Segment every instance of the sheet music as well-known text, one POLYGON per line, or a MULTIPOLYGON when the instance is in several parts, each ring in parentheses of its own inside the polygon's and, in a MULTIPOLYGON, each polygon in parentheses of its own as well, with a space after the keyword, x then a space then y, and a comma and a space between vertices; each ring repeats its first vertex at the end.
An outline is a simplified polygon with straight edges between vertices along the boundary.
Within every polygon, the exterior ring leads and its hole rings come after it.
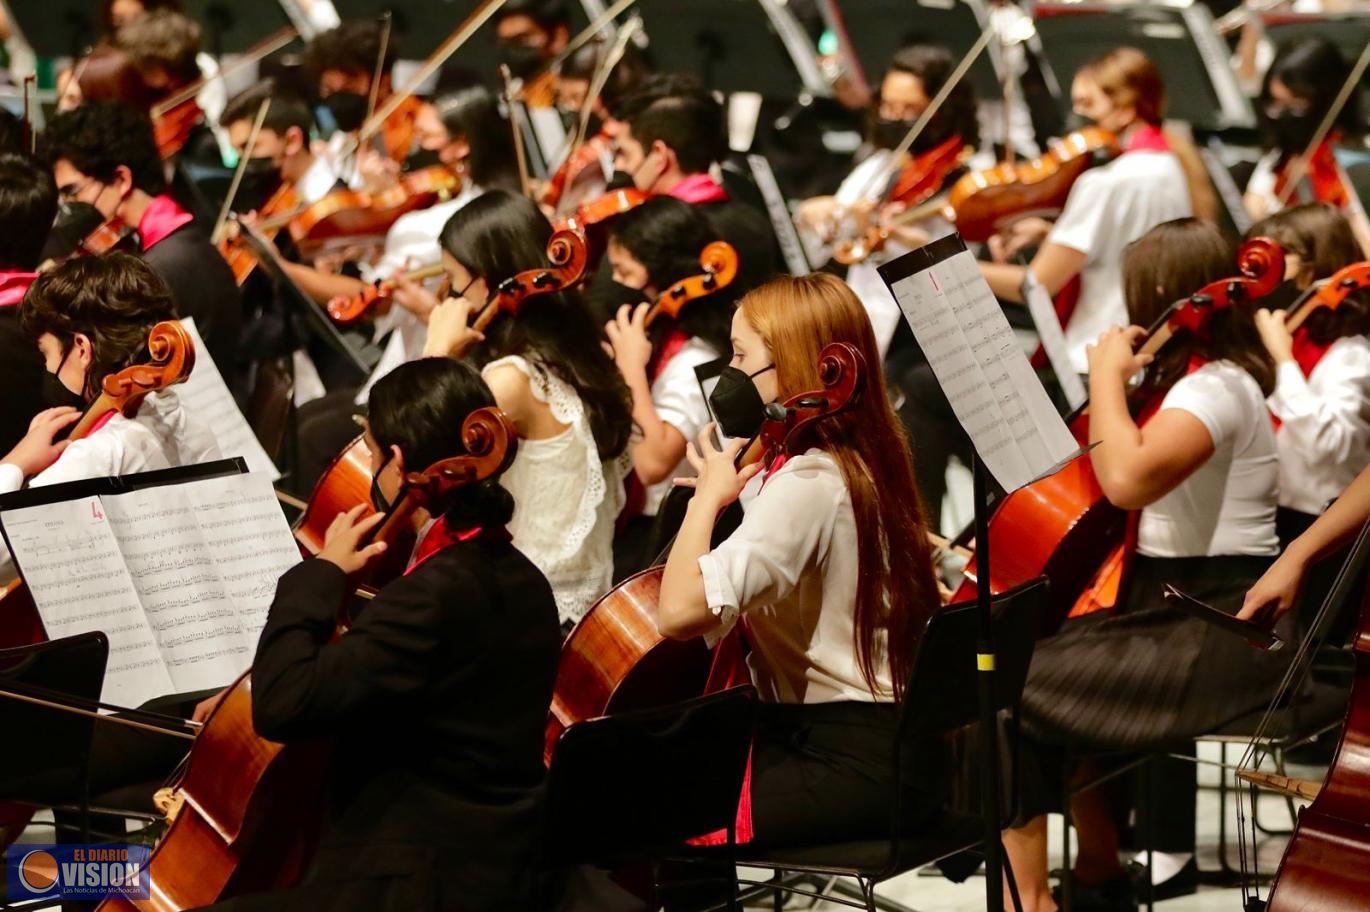
POLYGON ((243 415, 210 355, 195 325, 193 317, 180 320, 194 341, 196 358, 190 377, 177 388, 178 395, 187 409, 209 427, 225 457, 239 456, 246 460, 251 472, 266 472, 272 481, 279 479, 281 475, 243 415))
POLYGON ((54 639, 101 629, 106 634, 110 650, 101 700, 132 707, 154 697, 174 692, 174 686, 99 498, 92 496, 60 503, 7 511, 3 519, 13 554, 24 575, 47 632, 54 639))
POLYGON ((255 641, 249 642, 230 599, 212 553, 201 534, 193 506, 180 486, 163 486, 101 498, 120 551, 157 641, 175 692, 186 692, 223 686, 249 666, 255 641))
POLYGON ((1026 269, 1022 293, 1037 332, 1043 350, 1071 409, 1076 409, 1087 400, 1087 392, 1083 382, 1071 363, 1062 327, 1053 302, 1045 287, 1038 281, 1031 269, 1026 269))
POLYGON ((205 542, 214 555, 220 573, 250 646, 254 651, 280 576, 301 560, 299 547, 280 508, 269 478, 261 473, 253 473, 209 479, 182 486, 195 509, 197 521, 205 542))
POLYGON ((958 236, 952 235, 882 266, 880 271, 914 332, 954 411, 987 468, 1005 489, 1012 491, 1052 471, 1077 452, 1076 444, 1029 364, 975 260, 958 236))

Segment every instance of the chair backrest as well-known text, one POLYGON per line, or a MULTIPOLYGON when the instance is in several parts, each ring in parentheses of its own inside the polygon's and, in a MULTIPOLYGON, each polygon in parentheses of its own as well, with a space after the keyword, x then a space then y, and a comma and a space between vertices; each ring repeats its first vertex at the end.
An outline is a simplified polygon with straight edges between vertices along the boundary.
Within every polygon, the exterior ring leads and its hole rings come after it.
POLYGON ((645 857, 662 848, 677 847, 687 839, 733 826, 752 736, 756 702, 754 688, 744 686, 660 708, 611 715, 569 726, 556 745, 548 777, 548 845, 555 861, 562 863, 609 863, 633 857, 645 857))
POLYGON ((263 359, 257 366, 253 389, 246 412, 246 418, 268 455, 274 460, 279 459, 289 426, 294 403, 293 399, 295 382, 291 360, 287 357, 263 359))
MULTIPOLYGON (((84 786, 85 766, 95 719, 85 716, 23 702, 0 695, 0 731, 5 732, 10 744, 23 748, 0 751, 0 798, 30 801, 37 803, 69 799, 84 786)), ((82 700, 98 700, 102 690, 108 653, 108 640, 102 632, 92 632, 32 645, 0 650, 0 689, 39 690, 82 700)))

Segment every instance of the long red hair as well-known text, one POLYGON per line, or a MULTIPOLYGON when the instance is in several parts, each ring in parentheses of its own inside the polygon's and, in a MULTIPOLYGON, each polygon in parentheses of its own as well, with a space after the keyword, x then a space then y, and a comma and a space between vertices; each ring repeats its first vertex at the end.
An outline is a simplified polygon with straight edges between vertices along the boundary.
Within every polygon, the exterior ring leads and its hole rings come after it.
POLYGON ((830 274, 816 273, 802 277, 780 276, 747 294, 738 306, 771 351, 781 399, 823 387, 816 368, 823 348, 834 341, 850 344, 862 354, 869 372, 864 392, 851 409, 813 424, 813 441, 840 466, 854 512, 860 568, 854 618, 858 662, 867 685, 875 694, 882 660, 888 661, 895 700, 902 700, 921 632, 931 614, 940 607, 927 528, 913 473, 909 441, 891 405, 880 368, 882 361, 867 313, 852 291, 840 280, 830 274))

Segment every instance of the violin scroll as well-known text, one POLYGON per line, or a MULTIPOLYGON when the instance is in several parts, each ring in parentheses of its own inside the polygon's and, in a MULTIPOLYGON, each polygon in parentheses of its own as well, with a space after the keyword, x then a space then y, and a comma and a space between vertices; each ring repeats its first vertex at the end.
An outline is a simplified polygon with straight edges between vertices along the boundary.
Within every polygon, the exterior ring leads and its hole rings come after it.
POLYGON ((439 460, 423 472, 406 474, 406 483, 426 501, 446 494, 458 488, 477 483, 500 475, 513 463, 517 449, 517 434, 507 416, 497 408, 487 407, 475 410, 463 421, 462 440, 467 451, 465 455, 439 460))

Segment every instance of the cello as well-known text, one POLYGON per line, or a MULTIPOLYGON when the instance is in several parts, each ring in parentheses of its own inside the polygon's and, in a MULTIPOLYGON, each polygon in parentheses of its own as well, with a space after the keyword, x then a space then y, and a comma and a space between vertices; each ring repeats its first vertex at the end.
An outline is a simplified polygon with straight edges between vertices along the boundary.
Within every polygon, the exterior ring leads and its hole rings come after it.
MULTIPOLYGON (((544 759, 549 763, 562 732, 575 723, 618 711, 644 708, 696 697, 704 691, 713 656, 700 637, 681 642, 661 636, 656 621, 664 564, 658 564, 625 579, 598 600, 570 633, 563 647, 546 730, 544 759)), ((754 444, 743 451, 744 457, 770 463, 778 456, 799 451, 808 443, 803 431, 814 422, 850 407, 865 388, 866 368, 861 353, 846 343, 831 343, 821 351, 818 368, 823 387, 767 406, 765 422, 754 444)))
MULTIPOLYGON (((210 713, 191 750, 173 798, 174 819, 149 860, 150 899, 135 902, 115 895, 101 903, 96 912, 180 912, 246 893, 290 886, 305 872, 322 829, 327 776, 319 774, 327 763, 327 746, 319 742, 285 745, 267 741, 256 734, 252 720, 251 671, 238 678, 210 713)), ((507 419, 495 408, 482 408, 471 413, 462 424, 462 439, 468 453, 438 461, 424 471, 405 474, 405 493, 372 539, 388 541, 408 526, 417 511, 458 489, 498 475, 513 461, 517 441, 507 419)))
MULTIPOLYGON (((1121 576, 1127 513, 1109 503, 1096 478, 1087 452, 1080 454, 1058 472, 1012 492, 998 504, 989 522, 991 548, 996 556, 989 583, 992 593, 1000 593, 1044 574, 1051 580, 1050 608, 1042 626, 1044 635, 1054 631, 1066 617, 1088 612, 1088 606, 1111 608, 1121 576)), ((1283 250, 1265 238, 1246 241, 1238 251, 1239 276, 1215 282, 1172 304, 1149 329, 1138 353, 1156 355, 1178 332, 1202 333, 1209 317, 1219 310, 1266 295, 1284 280, 1283 250)), ((1067 425, 1083 450, 1090 446, 1087 402, 1067 417, 1067 425)), ((953 601, 975 599, 977 584, 971 563, 953 601)))
MULTIPOLYGON (((325 532, 335 516, 361 503, 369 504, 371 482, 370 455, 362 436, 358 436, 331 464, 315 485, 305 510, 296 522, 295 535, 306 554, 317 554, 323 545, 325 532)), ((574 286, 583 277, 588 255, 583 237, 572 231, 556 231, 549 240, 546 253, 552 266, 523 271, 500 282, 492 296, 471 325, 482 332, 498 314, 505 313, 516 316, 526 300, 537 295, 551 293, 574 286)))

